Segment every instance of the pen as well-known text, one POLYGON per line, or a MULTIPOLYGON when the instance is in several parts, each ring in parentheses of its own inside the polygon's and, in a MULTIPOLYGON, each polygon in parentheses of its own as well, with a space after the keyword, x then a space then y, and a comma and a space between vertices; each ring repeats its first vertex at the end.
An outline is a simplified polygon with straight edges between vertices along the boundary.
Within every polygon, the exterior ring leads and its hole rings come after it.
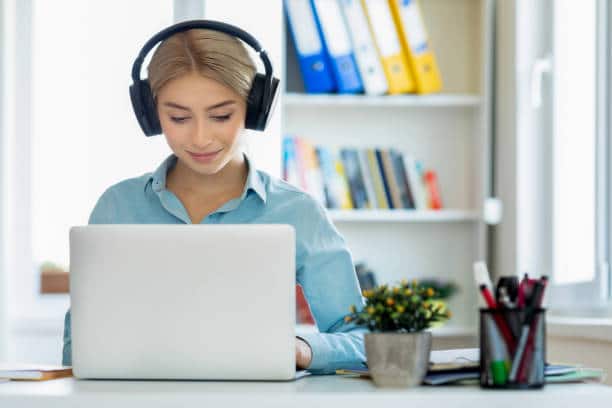
POLYGON ((517 376, 520 367, 527 342, 530 332, 530 327, 535 314, 535 311, 538 310, 537 304, 537 300, 541 298, 544 285, 538 281, 536 283, 531 297, 529 306, 526 312, 525 320, 522 326, 521 334, 512 363, 509 379, 512 382, 516 381, 517 376))
MULTIPOLYGON (((535 343, 543 339, 536 339, 536 337, 540 331, 540 325, 542 324, 542 320, 539 315, 534 317, 531 326, 523 358, 519 366, 518 377, 518 381, 528 381, 527 372, 530 360, 532 363, 531 372, 537 372, 537 368, 532 365, 539 364, 538 360, 540 359, 539 354, 541 354, 541 347, 537 347, 535 343)), ((532 300, 535 304, 536 308, 540 309, 542 305, 544 293, 548 279, 548 276, 543 276, 539 282, 535 283, 541 287, 540 289, 535 285, 534 291, 534 295, 532 300)))
POLYGON ((508 348, 510 352, 514 351, 516 345, 515 340, 506 322, 502 317, 502 316, 496 313, 497 307, 492 295, 488 288, 484 284, 480 284, 480 291, 489 309, 493 310, 493 316, 508 348))

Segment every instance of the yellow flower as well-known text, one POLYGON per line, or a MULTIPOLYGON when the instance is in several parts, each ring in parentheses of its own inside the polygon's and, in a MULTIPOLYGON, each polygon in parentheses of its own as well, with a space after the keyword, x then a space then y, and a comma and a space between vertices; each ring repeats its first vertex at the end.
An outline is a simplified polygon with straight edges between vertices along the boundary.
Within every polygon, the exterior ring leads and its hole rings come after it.
POLYGON ((351 313, 356 313, 356 309, 355 305, 351 305, 350 308, 351 313))
POLYGON ((351 321, 352 319, 352 317, 350 316, 345 316, 344 321, 347 323, 351 321))
POLYGON ((435 293, 433 289, 432 288, 428 288, 426 294, 427 292, 427 296, 429 297, 432 297, 435 293))
POLYGON ((401 286, 406 286, 408 285, 408 281, 406 279, 402 279, 400 283, 401 283, 401 286))
POLYGON ((370 296, 370 291, 368 290, 363 290, 362 295, 363 293, 364 298, 365 296, 366 298, 370 296))
POLYGON ((416 287, 418 283, 417 279, 413 279, 412 284, 415 288, 416 287))
POLYGON ((375 312, 375 307, 373 306, 369 306, 367 309, 367 313, 371 315, 373 315, 375 312))
POLYGON ((398 294, 400 290, 400 289, 399 287, 395 287, 393 290, 394 294, 398 294))
POLYGON ((408 288, 408 290, 407 288, 404 292, 406 296, 411 296, 412 294, 412 290, 408 288))
POLYGON ((402 313, 405 311, 405 307, 401 305, 397 305, 396 308, 397 312, 402 313))
POLYGON ((387 298, 386 301, 387 305, 391 306, 396 302, 391 298, 387 298))

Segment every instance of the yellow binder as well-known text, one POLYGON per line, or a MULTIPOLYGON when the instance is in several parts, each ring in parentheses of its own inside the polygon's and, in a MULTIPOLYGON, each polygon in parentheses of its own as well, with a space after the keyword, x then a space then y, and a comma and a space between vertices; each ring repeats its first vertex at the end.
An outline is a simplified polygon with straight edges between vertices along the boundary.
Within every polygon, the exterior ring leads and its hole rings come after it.
POLYGON ((368 23, 378 51, 389 86, 388 93, 393 94, 412 92, 416 91, 416 85, 411 73, 408 63, 408 58, 401 45, 398 33, 394 26, 392 14, 388 4, 383 0, 361 0, 364 11, 367 17, 368 23))
POLYGON ((388 0, 399 35, 402 47, 407 56, 412 75, 416 83, 416 93, 423 94, 435 92, 442 90, 442 82, 441 77, 435 56, 430 46, 424 26, 420 9, 417 0, 388 0))

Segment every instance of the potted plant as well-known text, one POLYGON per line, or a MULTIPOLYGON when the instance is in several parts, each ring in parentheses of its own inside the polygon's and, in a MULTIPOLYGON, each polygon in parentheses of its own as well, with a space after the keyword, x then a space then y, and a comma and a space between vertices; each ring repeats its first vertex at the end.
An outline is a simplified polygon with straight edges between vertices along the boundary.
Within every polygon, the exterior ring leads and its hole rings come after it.
POLYGON ((365 335, 365 345, 368 370, 375 384, 384 387, 410 387, 421 383, 428 369, 432 338, 430 332, 424 331, 434 323, 447 320, 451 313, 438 301, 433 301, 436 297, 435 289, 419 284, 416 280, 411 283, 403 281, 397 286, 382 285, 370 290, 364 290, 365 306, 359 311, 355 305, 351 306, 351 313, 345 317, 345 322, 367 327, 370 332, 365 335))

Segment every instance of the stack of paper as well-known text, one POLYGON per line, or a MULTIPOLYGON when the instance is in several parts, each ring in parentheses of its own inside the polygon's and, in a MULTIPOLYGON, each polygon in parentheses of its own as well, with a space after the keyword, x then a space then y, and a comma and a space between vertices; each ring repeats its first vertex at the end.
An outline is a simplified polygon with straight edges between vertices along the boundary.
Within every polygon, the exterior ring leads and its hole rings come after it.
POLYGON ((27 364, 5 364, 0 364, 0 382, 2 379, 19 380, 32 380, 39 381, 67 377, 72 377, 72 368, 68 366, 37 365, 27 364))

